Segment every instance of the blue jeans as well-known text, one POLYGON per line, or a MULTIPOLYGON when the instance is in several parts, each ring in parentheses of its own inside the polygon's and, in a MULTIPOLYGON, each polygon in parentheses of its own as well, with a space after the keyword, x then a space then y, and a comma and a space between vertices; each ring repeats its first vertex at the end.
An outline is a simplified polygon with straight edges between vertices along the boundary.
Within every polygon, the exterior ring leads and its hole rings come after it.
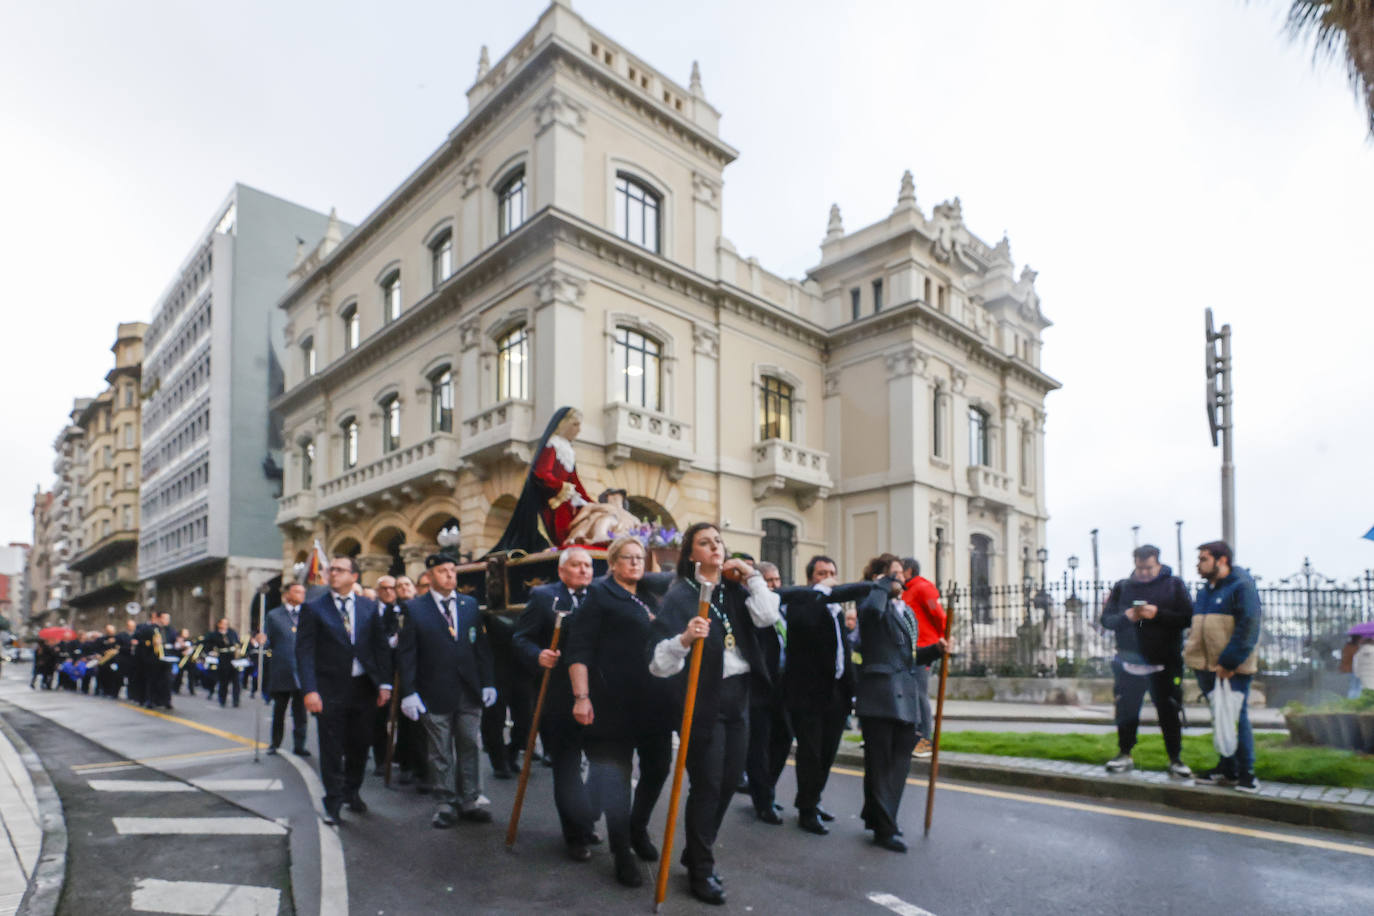
MULTIPOLYGON (((1248 714, 1248 693, 1253 675, 1235 674, 1229 679, 1232 690, 1240 692, 1243 698, 1238 724, 1238 742, 1237 751, 1234 756, 1220 758, 1219 765, 1225 774, 1232 778, 1253 773, 1254 765, 1254 750, 1253 733, 1248 714)), ((1216 683, 1216 673, 1209 671, 1198 671, 1196 674, 1198 683, 1204 693, 1209 696, 1216 683)))

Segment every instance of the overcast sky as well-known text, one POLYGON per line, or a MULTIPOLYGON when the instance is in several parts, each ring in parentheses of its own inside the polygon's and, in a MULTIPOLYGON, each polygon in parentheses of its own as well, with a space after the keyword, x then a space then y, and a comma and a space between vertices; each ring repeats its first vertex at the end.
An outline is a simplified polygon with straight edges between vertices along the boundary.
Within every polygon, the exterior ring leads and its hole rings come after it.
MULTIPOLYGON (((1089 566, 1089 529, 1101 528, 1105 576, 1126 571, 1133 524, 1174 558, 1174 520, 1183 520, 1186 546, 1219 535, 1219 451, 1211 449, 1203 407, 1202 308, 1234 325, 1239 562, 1270 580, 1296 571, 1307 554, 1325 574, 1346 578, 1374 565, 1374 543, 1360 538, 1374 523, 1371 268, 1374 245, 1374 150, 1340 66, 1312 66, 1310 51, 1281 34, 1282 0, 855 2, 656 3, 574 0, 579 14, 683 85, 699 59, 707 98, 722 112, 721 135, 742 154, 725 172, 724 230, 740 251, 781 274, 799 277, 817 262, 829 205, 838 202, 851 232, 891 212, 904 168, 912 170, 922 210, 958 194, 968 226, 991 243, 1007 231, 1017 263, 1034 266, 1047 317, 1043 367, 1065 386, 1048 398, 1047 464, 1052 576, 1074 552, 1089 566)), ((0 453, 0 539, 30 541, 32 491, 52 484, 52 445, 73 397, 101 391, 117 321, 143 320, 234 180, 357 223, 461 121, 482 43, 495 61, 536 20, 544 2, 131 2, 5 4, 0 17, 0 270, 7 283, 0 417, 10 445, 0 453)))

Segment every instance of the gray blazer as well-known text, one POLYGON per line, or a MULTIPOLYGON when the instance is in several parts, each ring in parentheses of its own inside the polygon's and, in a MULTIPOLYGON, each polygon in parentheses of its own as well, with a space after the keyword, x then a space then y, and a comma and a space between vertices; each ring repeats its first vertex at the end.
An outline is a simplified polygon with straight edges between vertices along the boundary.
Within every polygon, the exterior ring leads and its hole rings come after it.
POLYGON ((855 711, 861 717, 887 718, 909 723, 917 722, 918 686, 915 669, 940 657, 942 651, 937 644, 917 649, 913 658, 913 640, 901 613, 900 598, 890 598, 886 588, 876 588, 856 604, 862 648, 862 658, 857 685, 855 711))
POLYGON ((300 691, 296 657, 296 634, 286 606, 278 606, 268 612, 264 626, 268 642, 267 648, 272 652, 268 665, 264 690, 268 693, 300 691))

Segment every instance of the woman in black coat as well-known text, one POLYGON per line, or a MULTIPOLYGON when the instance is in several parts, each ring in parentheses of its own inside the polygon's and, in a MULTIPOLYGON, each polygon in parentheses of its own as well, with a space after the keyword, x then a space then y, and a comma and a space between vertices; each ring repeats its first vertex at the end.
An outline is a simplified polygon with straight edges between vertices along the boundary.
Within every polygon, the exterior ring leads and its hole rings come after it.
POLYGON ((589 760, 588 791, 605 812, 609 846, 615 858, 615 878, 629 887, 643 884, 643 871, 635 856, 651 862, 659 856, 646 828, 671 766, 674 703, 667 683, 651 676, 645 661, 653 640, 655 599, 639 586, 645 570, 646 550, 635 537, 617 538, 607 550, 609 574, 592 582, 569 635, 566 651, 574 700, 573 717, 584 726, 584 749, 589 760), (631 805, 630 783, 634 753, 639 752, 639 779, 631 805))
POLYGON ((780 620, 778 596, 767 588, 762 575, 741 559, 727 560, 719 529, 712 523, 695 523, 686 532, 677 570, 678 576, 665 596, 654 628, 658 635, 649 671, 673 684, 679 728, 686 687, 686 660, 696 640, 705 639, 686 767, 691 782, 684 816, 686 839, 682 862, 688 867, 692 894, 706 903, 724 904, 725 894, 715 870, 712 847, 746 762, 748 744, 750 695, 753 690, 768 691, 771 686, 768 668, 755 628, 771 627, 780 620), (708 618, 697 617, 702 583, 715 583, 708 618))

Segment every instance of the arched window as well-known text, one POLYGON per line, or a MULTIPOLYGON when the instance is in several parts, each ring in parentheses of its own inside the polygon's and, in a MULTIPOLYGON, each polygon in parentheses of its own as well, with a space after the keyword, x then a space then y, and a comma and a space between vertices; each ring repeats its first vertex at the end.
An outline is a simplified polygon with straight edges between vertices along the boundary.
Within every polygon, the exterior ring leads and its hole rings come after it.
POLYGON ((356 304, 350 304, 341 312, 341 319, 343 324, 344 340, 344 352, 349 352, 357 348, 360 342, 360 320, 356 304))
POLYGON ((789 586, 793 581, 793 559, 796 542, 796 526, 784 521, 775 519, 763 519, 764 534, 761 543, 761 560, 775 564, 778 568, 782 583, 789 586))
POLYGON ((498 237, 504 237, 525 222, 525 193, 526 189, 524 168, 522 167, 511 174, 497 189, 498 205, 498 237))
POLYGON ((401 412, 399 399, 398 395, 391 395, 382 402, 381 406, 383 417, 383 452, 391 452, 400 446, 400 424, 401 412))
POLYGON ((444 229, 429 245, 433 288, 437 288, 452 274, 453 266, 453 237, 451 229, 444 229))
POLYGON ((984 623, 992 623, 991 578, 991 565, 992 541, 990 537, 980 534, 973 534, 970 538, 970 579, 972 610, 975 622, 984 623))
POLYGON ((505 334, 497 343, 497 400, 516 399, 523 399, 527 397, 529 340, 525 326, 521 325, 505 334))
POLYGON ((431 388, 431 432, 453 432, 453 386, 451 369, 447 366, 438 370, 430 376, 431 388))
POLYGON ((969 465, 979 465, 987 467, 992 465, 989 413, 978 407, 971 407, 969 411, 969 465))
POLYGON ((301 489, 310 490, 314 485, 313 480, 314 476, 315 446, 313 440, 304 443, 301 447, 301 489))
POLYGON ((624 327, 616 327, 614 353, 615 364, 620 374, 621 383, 616 393, 625 403, 657 411, 661 410, 660 376, 661 348, 658 342, 634 330, 624 327))
POLYGON ((760 407, 759 414, 761 419, 760 440, 777 439, 785 441, 792 441, 793 431, 793 390, 792 386, 774 377, 764 375, 760 389, 760 407))
POLYGON ((398 269, 387 274, 381 282, 381 286, 383 309, 383 323, 388 323, 399 318, 401 311, 401 277, 400 270, 398 269))
POLYGON ((660 197, 646 186, 624 174, 618 174, 616 182, 615 215, 615 231, 620 237, 656 253, 660 252, 660 197))
POLYGON ((316 372, 316 355, 313 338, 307 336, 301 344, 301 349, 305 374, 306 378, 312 377, 316 372))
POLYGON ((343 470, 349 470, 356 466, 358 461, 358 438, 359 430, 356 418, 350 417, 341 423, 342 437, 342 454, 343 470))

